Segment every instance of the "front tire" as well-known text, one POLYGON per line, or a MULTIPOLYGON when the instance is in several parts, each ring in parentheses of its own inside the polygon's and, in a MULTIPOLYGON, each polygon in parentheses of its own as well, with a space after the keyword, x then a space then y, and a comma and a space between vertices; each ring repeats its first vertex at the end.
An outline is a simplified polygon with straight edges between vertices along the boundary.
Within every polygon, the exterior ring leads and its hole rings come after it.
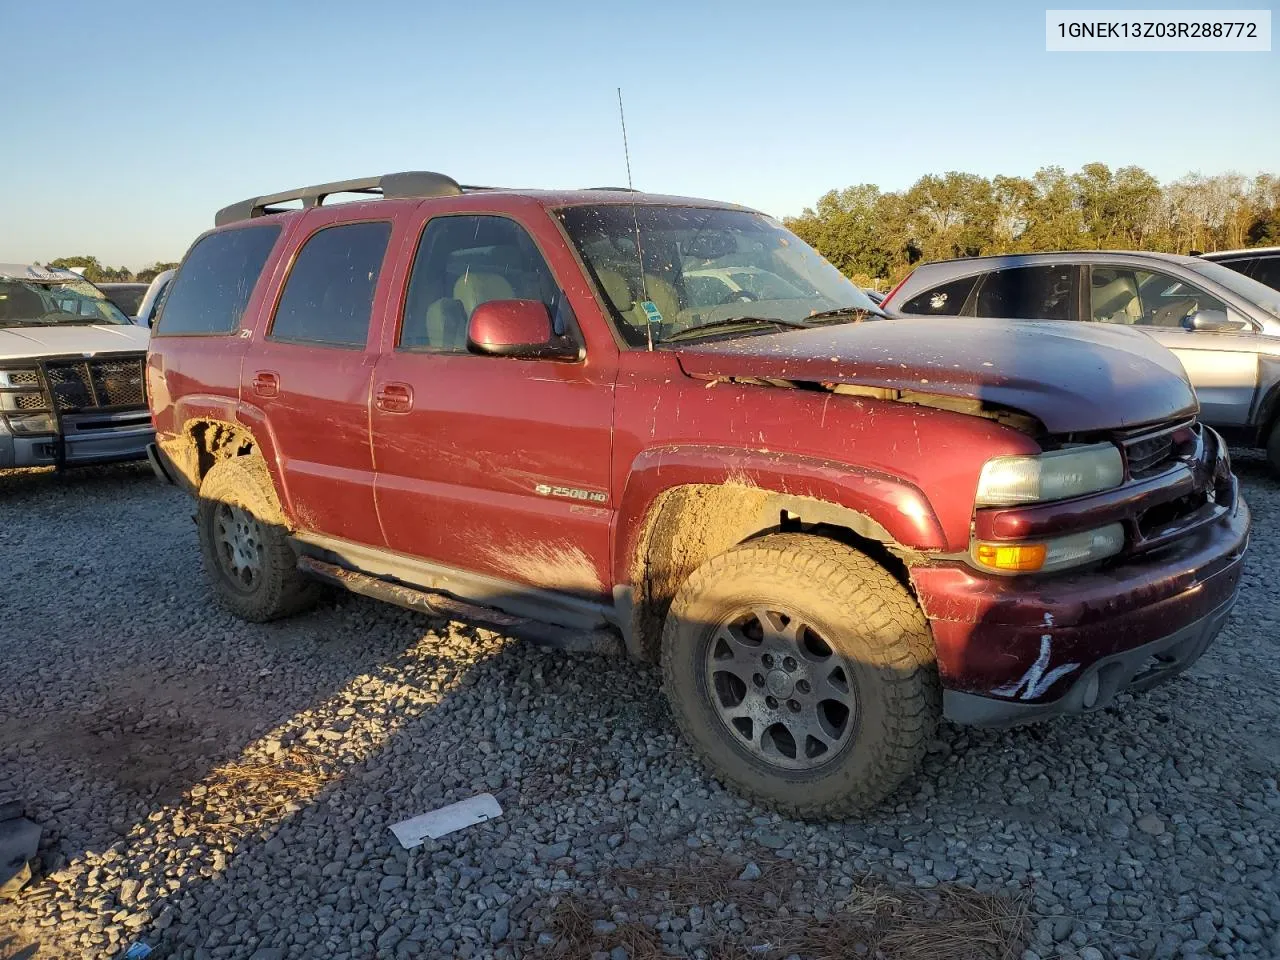
POLYGON ((775 534, 742 544, 707 561, 691 575, 674 600, 664 628, 662 658, 666 691, 680 729, 719 778, 767 805, 800 817, 833 818, 864 812, 879 804, 915 772, 941 716, 941 697, 931 636, 922 612, 907 589, 871 558, 841 543, 805 534, 775 534))
POLYGON ((317 583, 304 577, 297 569, 297 555, 291 545, 270 477, 262 461, 252 457, 238 457, 217 462, 209 471, 200 486, 196 521, 206 574, 222 602, 238 617, 251 622, 265 622, 301 612, 314 604, 321 590, 317 583))
POLYGON ((1280 419, 1271 428, 1266 447, 1267 457, 1272 476, 1280 480, 1280 419))

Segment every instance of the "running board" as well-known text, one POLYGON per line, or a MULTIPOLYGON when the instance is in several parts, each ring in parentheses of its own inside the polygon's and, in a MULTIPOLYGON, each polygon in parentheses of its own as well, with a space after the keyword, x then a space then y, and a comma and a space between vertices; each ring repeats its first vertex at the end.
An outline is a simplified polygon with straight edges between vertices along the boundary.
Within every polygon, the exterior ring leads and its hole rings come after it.
POLYGON ((379 578, 303 555, 298 561, 298 569, 309 576, 339 586, 348 591, 430 615, 489 625, 520 638, 561 650, 622 656, 623 648, 620 636, 607 628, 588 631, 563 627, 507 613, 493 608, 467 603, 437 591, 426 590, 379 578))

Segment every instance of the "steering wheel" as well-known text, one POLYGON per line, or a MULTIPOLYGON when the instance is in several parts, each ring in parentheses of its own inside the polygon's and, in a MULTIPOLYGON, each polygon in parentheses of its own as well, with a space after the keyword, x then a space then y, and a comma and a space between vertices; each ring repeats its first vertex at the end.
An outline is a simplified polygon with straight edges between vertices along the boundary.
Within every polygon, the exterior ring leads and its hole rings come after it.
POLYGON ((761 298, 749 291, 744 289, 739 289, 720 301, 723 304, 740 303, 749 303, 758 301, 761 298))

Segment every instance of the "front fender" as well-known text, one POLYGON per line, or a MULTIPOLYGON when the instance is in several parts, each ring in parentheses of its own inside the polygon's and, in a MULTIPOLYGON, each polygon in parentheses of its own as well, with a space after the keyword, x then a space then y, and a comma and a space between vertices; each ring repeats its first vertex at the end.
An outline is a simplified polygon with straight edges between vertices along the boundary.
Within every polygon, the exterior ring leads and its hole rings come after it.
POLYGON ((822 459, 794 454, 744 450, 736 447, 682 444, 647 448, 633 460, 616 517, 614 579, 617 584, 630 582, 630 565, 649 513, 662 494, 677 487, 692 485, 736 486, 768 492, 771 506, 777 498, 779 509, 788 509, 788 501, 826 504, 846 512, 858 533, 920 551, 944 549, 946 542, 941 524, 924 494, 916 486, 893 477, 822 459), (863 518, 862 530, 854 518, 863 518))

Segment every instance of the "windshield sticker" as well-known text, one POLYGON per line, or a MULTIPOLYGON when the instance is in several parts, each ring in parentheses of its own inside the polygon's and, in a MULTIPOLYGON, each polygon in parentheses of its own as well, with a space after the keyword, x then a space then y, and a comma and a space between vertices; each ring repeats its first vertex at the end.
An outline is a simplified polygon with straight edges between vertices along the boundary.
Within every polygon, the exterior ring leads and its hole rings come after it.
POLYGON ((657 305, 650 300, 641 301, 640 305, 650 324, 663 324, 663 317, 657 305))

